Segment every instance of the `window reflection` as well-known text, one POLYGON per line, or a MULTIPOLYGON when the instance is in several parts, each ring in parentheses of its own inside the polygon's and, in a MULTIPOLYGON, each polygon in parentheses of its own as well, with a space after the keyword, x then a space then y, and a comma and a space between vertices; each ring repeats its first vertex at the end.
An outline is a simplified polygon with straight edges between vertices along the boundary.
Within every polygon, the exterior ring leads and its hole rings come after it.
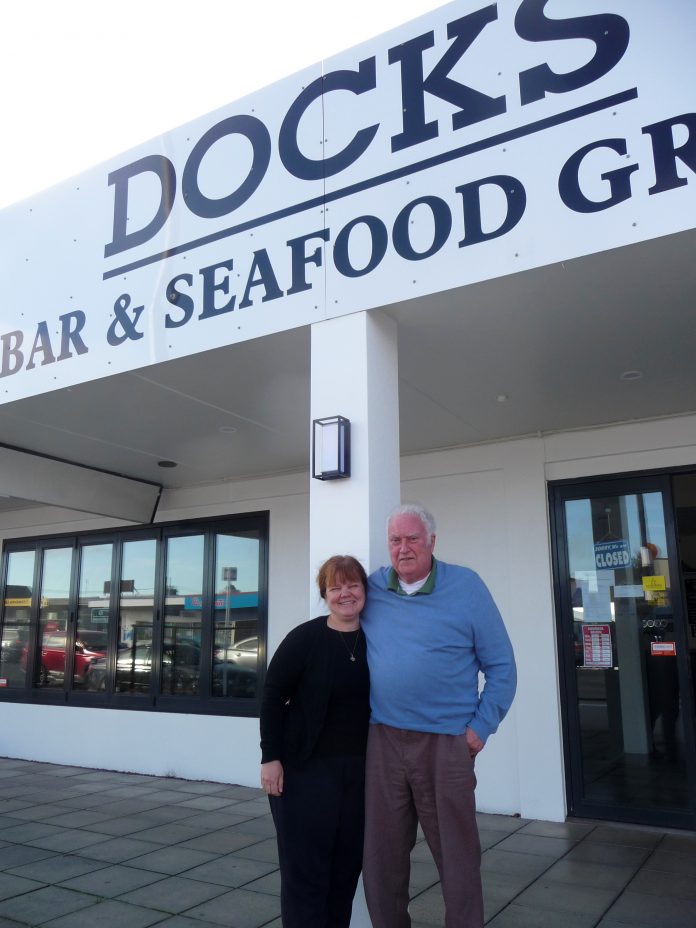
POLYGON ((63 686, 66 661, 66 641, 69 612, 69 596, 72 561, 72 548, 45 549, 43 558, 41 588, 41 600, 39 614, 39 652, 34 680, 36 686, 41 687, 63 686))
POLYGON ((155 539, 144 539, 123 543, 119 616, 118 651, 116 661, 116 680, 115 687, 117 692, 146 692, 150 689, 152 667, 155 577, 157 543, 155 539))
POLYGON ((161 693, 173 695, 196 695, 199 689, 204 549, 204 535, 199 535, 171 537, 167 540, 166 572, 165 620, 161 672, 161 693))
POLYGON ((108 639, 110 580, 112 572, 112 562, 113 546, 109 544, 83 546, 81 550, 77 629, 75 639, 73 677, 76 686, 94 689, 94 678, 91 673, 93 665, 98 662, 104 662, 106 658, 108 639))
POLYGON ((215 567, 216 587, 214 621, 212 692, 214 696, 254 697, 257 693, 258 673, 258 628, 259 540, 257 532, 216 534, 215 567))
POLYGON ((24 686, 26 678, 26 659, 29 637, 35 558, 35 551, 11 552, 8 557, 8 568, 2 615, 2 637, 0 643, 0 686, 5 687, 24 686))

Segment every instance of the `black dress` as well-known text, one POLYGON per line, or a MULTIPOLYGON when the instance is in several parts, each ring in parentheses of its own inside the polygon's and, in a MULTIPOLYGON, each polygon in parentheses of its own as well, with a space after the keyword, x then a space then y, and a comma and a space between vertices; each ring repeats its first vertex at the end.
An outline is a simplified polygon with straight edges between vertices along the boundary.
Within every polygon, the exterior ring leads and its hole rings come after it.
POLYGON ((262 700, 261 721, 262 761, 281 760, 284 768, 284 795, 269 798, 277 833, 281 878, 281 907, 284 928, 348 928, 354 894, 361 869, 364 819, 364 765, 369 715, 369 680, 363 631, 343 633, 327 627, 325 615, 295 628, 281 643, 269 666, 262 700))

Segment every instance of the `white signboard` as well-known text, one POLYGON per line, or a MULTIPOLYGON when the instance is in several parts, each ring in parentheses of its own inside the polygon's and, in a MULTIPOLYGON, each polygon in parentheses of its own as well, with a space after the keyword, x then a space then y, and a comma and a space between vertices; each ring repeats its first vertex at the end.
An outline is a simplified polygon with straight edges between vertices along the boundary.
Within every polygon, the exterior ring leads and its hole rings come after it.
POLYGON ((158 138, 48 192, 0 213, 4 297, 0 314, 0 401, 4 402, 318 321, 681 231, 696 225, 696 4, 624 0, 459 0, 371 41, 158 138))

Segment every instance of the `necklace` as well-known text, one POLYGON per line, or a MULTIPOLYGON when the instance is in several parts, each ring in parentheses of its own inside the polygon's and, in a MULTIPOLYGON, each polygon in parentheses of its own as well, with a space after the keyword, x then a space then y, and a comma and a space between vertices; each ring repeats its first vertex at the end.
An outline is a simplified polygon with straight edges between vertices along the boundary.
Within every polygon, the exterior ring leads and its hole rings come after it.
POLYGON ((352 650, 348 645, 344 636, 348 633, 339 632, 340 637, 349 655, 350 662, 356 662, 355 652, 360 635, 360 628, 358 628, 354 640, 352 650))

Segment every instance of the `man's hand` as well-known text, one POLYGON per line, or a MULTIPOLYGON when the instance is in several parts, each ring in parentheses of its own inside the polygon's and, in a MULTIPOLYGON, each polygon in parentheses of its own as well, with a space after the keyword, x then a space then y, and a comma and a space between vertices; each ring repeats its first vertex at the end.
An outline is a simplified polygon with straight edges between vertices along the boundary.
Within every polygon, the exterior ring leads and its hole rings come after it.
POLYGON ((261 785, 265 793, 271 796, 278 796, 282 795, 283 789, 284 773, 282 763, 277 760, 261 764, 261 785))
POLYGON ((466 730, 466 738, 471 758, 473 758, 484 748, 485 744, 473 730, 469 726, 466 730))

